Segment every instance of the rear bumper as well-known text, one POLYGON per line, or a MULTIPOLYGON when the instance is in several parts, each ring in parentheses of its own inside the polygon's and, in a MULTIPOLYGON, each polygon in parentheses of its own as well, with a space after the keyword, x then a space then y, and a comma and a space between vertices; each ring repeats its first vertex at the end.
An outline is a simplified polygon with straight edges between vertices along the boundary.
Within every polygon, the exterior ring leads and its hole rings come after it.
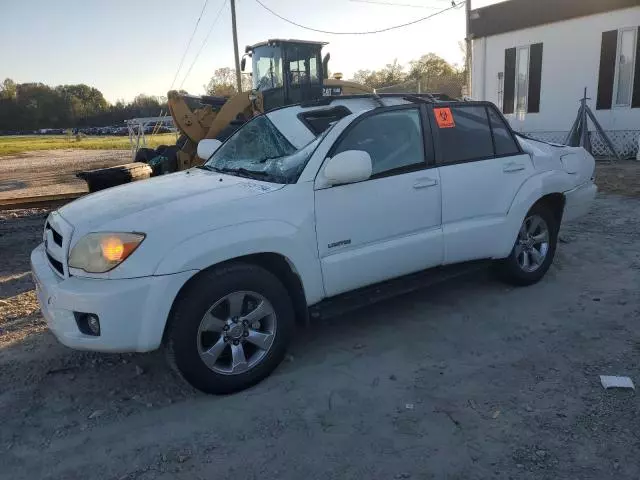
POLYGON ((153 350, 160 346, 165 325, 174 299, 181 288, 194 272, 190 271, 169 275, 117 280, 73 277, 64 279, 54 273, 46 259, 42 243, 31 253, 31 268, 42 313, 51 331, 63 345, 76 349, 109 352, 141 352, 153 350), (100 336, 87 335, 81 332, 76 322, 74 312, 91 313, 97 315, 100 321, 100 336))
POLYGON ((584 184, 577 187, 564 193, 565 197, 565 204, 562 222, 563 224, 581 217, 588 213, 592 205, 597 193, 597 187, 593 181, 589 181, 584 184))

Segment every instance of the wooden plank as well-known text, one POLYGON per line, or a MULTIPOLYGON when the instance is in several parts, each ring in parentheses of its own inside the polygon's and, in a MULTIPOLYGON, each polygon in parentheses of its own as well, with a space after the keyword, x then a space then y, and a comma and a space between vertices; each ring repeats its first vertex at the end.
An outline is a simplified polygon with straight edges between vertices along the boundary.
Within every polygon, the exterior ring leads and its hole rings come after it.
POLYGON ((72 193, 68 193, 49 195, 42 195, 30 197, 23 197, 8 199, 0 199, 0 210, 18 209, 27 208, 35 208, 50 207, 64 204, 76 199, 87 193, 85 192, 74 192, 72 193))

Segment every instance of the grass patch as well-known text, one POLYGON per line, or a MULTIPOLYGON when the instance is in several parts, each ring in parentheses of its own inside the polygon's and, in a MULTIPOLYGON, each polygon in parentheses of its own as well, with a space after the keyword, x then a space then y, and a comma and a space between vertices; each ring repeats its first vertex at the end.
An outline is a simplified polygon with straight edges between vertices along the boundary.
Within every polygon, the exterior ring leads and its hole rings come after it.
MULTIPOLYGON (((92 136, 70 137, 63 135, 31 135, 27 136, 0 136, 0 156, 12 155, 30 151, 45 150, 70 149, 86 149, 90 150, 113 149, 130 149, 130 144, 128 136, 92 136)), ((146 136, 147 142, 147 147, 155 148, 161 145, 174 145, 177 137, 172 133, 165 133, 152 136, 146 136)))

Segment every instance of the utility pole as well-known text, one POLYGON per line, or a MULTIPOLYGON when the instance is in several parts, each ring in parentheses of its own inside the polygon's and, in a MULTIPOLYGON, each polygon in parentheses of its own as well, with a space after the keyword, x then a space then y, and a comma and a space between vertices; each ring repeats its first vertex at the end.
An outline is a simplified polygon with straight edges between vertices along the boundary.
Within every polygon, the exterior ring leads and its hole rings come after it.
POLYGON ((242 92, 242 86, 240 64, 237 35, 236 21, 235 0, 230 0, 231 15, 232 23, 233 42, 234 46, 234 54, 236 75, 237 87, 238 92, 242 92))
POLYGON ((466 31, 466 36, 465 40, 466 46, 466 71, 467 93, 470 98, 472 94, 472 43, 470 30, 471 14, 471 0, 466 0, 465 3, 466 31))

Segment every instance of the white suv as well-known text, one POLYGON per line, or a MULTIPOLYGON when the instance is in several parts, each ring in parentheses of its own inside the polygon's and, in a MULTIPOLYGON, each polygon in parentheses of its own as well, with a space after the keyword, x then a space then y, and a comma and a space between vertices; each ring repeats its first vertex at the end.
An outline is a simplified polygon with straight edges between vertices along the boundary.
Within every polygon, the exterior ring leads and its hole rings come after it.
POLYGON ((515 135, 493 104, 482 102, 440 102, 414 96, 373 96, 332 98, 278 109, 252 119, 223 144, 213 139, 199 144, 199 156, 209 159, 202 167, 102 191, 75 201, 52 213, 46 221, 43 243, 32 252, 31 263, 42 311, 56 338, 71 348, 115 352, 148 352, 165 345, 179 371, 192 385, 208 393, 226 393, 246 388, 267 376, 282 360, 296 321, 306 321, 310 310, 347 297, 357 304, 357 294, 393 288, 394 279, 410 279, 476 260, 491 260, 505 279, 520 285, 535 283, 546 273, 554 257, 560 224, 586 213, 595 196, 594 159, 583 149, 546 144, 515 135))

